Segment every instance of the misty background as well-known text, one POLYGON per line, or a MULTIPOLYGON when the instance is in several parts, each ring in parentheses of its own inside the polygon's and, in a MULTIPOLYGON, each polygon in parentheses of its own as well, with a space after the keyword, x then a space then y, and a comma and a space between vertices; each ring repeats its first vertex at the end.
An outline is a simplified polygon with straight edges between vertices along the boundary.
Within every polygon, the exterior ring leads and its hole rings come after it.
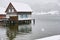
POLYGON ((60 0, 0 0, 0 7, 4 7, 7 3, 12 2, 20 2, 24 3, 29 4, 33 11, 36 12, 45 12, 54 11, 58 11, 60 14, 60 0))

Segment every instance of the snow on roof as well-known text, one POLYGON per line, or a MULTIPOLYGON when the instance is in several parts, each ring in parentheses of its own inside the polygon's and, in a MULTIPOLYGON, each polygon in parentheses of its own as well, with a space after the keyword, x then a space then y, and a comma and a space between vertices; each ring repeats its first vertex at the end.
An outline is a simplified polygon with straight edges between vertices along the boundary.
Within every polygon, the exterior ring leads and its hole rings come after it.
MULTIPOLYGON (((19 12, 32 12, 32 10, 28 4, 16 2, 11 2, 15 9, 19 12)), ((1 6, 0 9, 0 14, 6 14, 5 11, 7 8, 10 2, 6 4, 3 8, 1 6)))
MULTIPOLYGON (((17 2, 11 2, 14 7, 18 12, 22 11, 23 12, 32 12, 32 10, 28 4, 17 2)), ((9 4, 8 2, 5 8, 7 8, 9 4)))
POLYGON ((5 8, 0 7, 0 14, 7 14, 5 12, 5 8))

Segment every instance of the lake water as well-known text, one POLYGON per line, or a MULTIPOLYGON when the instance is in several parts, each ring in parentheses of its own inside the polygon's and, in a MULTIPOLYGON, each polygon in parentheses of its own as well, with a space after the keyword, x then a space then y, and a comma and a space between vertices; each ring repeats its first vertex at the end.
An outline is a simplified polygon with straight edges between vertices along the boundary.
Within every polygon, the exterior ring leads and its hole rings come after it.
POLYGON ((31 24, 27 25, 28 24, 24 25, 16 25, 18 24, 5 26, 0 26, 0 40, 32 40, 45 37, 56 35, 60 35, 60 16, 52 15, 36 15, 34 16, 35 20, 35 24, 31 24))

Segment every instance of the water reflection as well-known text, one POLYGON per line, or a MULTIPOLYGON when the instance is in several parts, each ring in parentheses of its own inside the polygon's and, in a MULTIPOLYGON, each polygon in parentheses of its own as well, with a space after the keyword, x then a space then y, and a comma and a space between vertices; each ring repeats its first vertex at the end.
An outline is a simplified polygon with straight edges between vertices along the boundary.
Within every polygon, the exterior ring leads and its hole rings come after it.
POLYGON ((19 25, 18 27, 18 31, 21 33, 28 33, 32 31, 31 25, 19 25))
POLYGON ((8 25, 7 28, 7 37, 10 39, 8 40, 13 40, 13 38, 15 38, 18 31, 18 25, 17 24, 15 25, 8 25))
POLYGON ((14 40, 12 39, 16 38, 16 35, 26 33, 30 33, 32 30, 31 25, 24 25, 12 24, 8 24, 7 27, 7 32, 6 33, 9 40, 14 40))

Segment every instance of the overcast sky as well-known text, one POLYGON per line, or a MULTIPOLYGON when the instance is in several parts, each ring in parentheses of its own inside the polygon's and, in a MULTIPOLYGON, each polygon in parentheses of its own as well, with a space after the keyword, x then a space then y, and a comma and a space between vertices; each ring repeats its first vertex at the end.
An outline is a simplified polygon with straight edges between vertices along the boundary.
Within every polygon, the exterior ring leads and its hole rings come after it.
POLYGON ((29 4, 34 11, 40 11, 41 7, 42 9, 45 8, 41 6, 45 5, 49 3, 53 3, 59 5, 60 5, 59 1, 60 3, 60 0, 0 0, 0 7, 2 7, 7 4, 7 3, 11 1, 16 2, 21 2, 29 4))

